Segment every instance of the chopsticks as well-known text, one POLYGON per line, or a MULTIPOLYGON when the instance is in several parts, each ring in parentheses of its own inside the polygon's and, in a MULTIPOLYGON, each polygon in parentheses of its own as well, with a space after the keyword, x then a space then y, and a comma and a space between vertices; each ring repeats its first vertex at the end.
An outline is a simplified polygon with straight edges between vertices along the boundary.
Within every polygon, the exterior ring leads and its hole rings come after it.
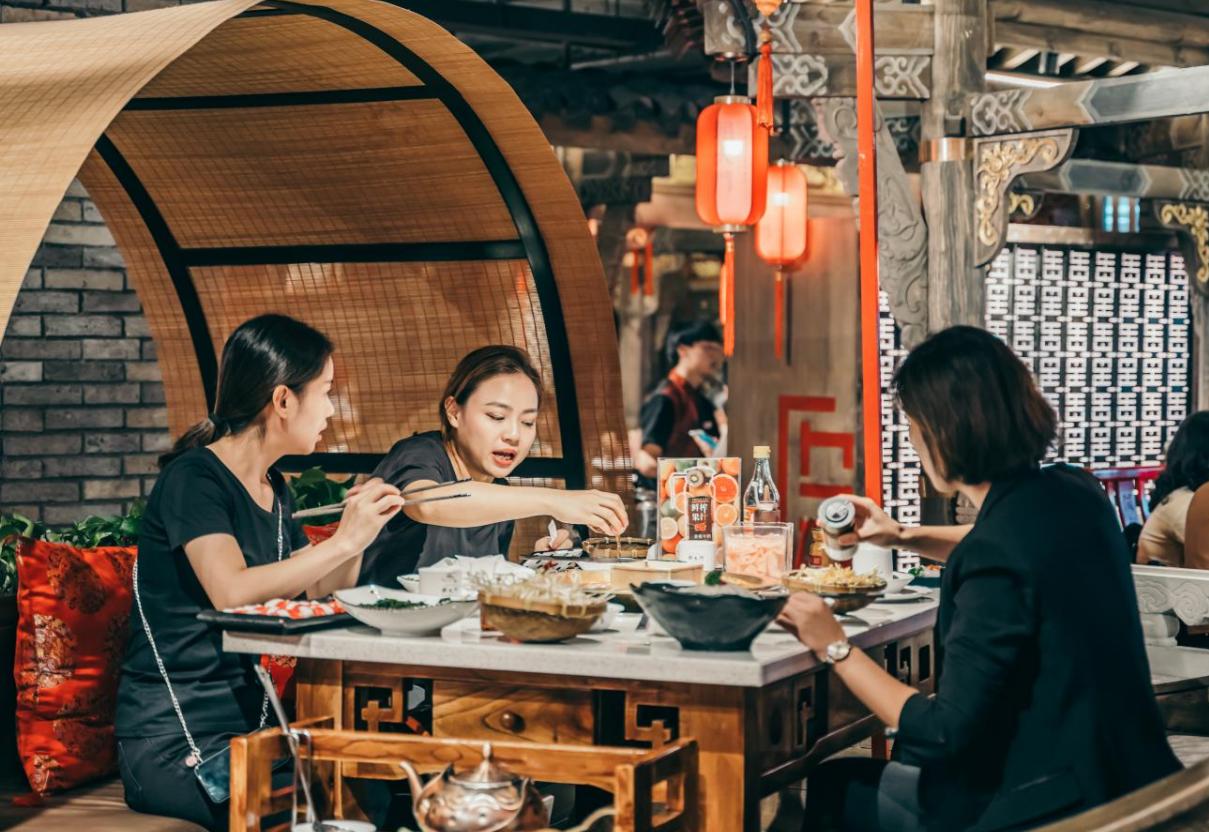
MULTIPOLYGON (((346 505, 346 501, 313 508, 297 512, 291 516, 295 519, 304 519, 312 517, 341 513, 346 505)), ((402 496, 406 498, 413 495, 441 488, 449 487, 466 483, 471 478, 463 478, 402 492, 402 496)), ((404 505, 408 505, 469 497, 469 493, 462 493, 424 498, 416 500, 406 499, 404 505)))

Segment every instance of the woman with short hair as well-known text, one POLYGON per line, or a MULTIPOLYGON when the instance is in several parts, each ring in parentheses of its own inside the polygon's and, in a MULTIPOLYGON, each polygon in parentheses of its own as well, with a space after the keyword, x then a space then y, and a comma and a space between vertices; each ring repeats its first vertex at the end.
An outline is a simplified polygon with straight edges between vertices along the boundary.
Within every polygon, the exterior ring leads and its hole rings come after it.
POLYGON ((947 562, 941 584, 936 632, 938 675, 934 699, 903 683, 846 640, 844 630, 821 598, 808 593, 794 594, 779 618, 888 728, 897 729, 893 762, 849 758, 824 764, 809 779, 806 829, 907 831, 1024 829, 1102 804, 1178 770, 1153 695, 1129 562, 1114 510, 1095 478, 1066 465, 1039 467, 1056 431, 1056 417, 1026 368, 1002 341, 979 328, 955 327, 932 336, 908 355, 895 376, 895 392, 926 475, 938 491, 964 494, 979 511, 973 527, 905 529, 865 498, 851 498, 858 508, 858 529, 841 543, 861 540, 916 549, 947 562))

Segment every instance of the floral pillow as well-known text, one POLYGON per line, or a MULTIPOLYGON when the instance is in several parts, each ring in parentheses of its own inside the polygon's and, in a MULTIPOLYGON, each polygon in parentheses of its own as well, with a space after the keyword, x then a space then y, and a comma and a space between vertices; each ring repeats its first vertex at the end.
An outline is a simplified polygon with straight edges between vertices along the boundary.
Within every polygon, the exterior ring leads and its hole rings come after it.
POLYGON ((18 620, 14 674, 17 691, 18 752, 32 789, 41 794, 66 789, 117 771, 113 723, 119 672, 127 641, 131 602, 131 576, 136 554, 135 547, 105 547, 82 550, 70 545, 23 539, 17 549, 18 591, 18 620))

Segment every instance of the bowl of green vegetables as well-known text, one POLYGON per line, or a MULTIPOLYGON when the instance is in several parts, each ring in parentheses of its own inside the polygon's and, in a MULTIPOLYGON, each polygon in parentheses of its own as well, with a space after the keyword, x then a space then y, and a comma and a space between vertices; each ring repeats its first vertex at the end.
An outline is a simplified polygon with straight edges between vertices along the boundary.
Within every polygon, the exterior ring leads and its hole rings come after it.
POLYGON ((349 614, 362 623, 390 636, 411 636, 428 635, 438 632, 445 626, 473 614, 478 601, 474 598, 460 600, 387 588, 371 585, 336 591, 335 597, 349 614))

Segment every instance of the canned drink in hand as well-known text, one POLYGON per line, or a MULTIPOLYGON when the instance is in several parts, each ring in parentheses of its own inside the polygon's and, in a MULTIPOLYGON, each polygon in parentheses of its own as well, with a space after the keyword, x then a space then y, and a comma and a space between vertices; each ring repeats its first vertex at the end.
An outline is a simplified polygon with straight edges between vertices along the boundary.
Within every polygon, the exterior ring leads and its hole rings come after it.
POLYGON ((828 556, 834 561, 850 561, 858 548, 854 545, 842 546, 838 543, 838 537, 854 532, 856 516, 855 506, 849 501, 841 497, 833 497, 821 502, 818 511, 818 523, 824 534, 825 548, 828 556))

